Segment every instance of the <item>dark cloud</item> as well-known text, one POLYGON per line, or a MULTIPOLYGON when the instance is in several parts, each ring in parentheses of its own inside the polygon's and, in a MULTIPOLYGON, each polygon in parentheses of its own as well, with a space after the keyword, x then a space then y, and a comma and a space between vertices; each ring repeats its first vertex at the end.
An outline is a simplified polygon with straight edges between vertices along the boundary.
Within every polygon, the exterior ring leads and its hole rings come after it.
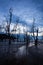
POLYGON ((38 8, 36 9, 42 12, 43 12, 43 0, 33 0, 34 3, 36 8, 38 8))

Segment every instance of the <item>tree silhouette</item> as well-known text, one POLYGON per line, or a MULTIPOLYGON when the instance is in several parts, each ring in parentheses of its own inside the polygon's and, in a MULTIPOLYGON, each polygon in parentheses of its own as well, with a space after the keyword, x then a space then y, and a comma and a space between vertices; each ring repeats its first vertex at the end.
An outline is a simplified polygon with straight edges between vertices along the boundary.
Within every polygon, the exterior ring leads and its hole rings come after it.
POLYGON ((37 49, 38 41, 38 29, 37 27, 36 33, 37 33, 35 41, 35 46, 37 49))
POLYGON ((10 27, 12 20, 12 8, 10 8, 9 11, 9 19, 10 20, 6 19, 7 25, 5 31, 6 29, 6 32, 8 35, 9 42, 8 53, 10 53, 10 47, 11 43, 10 34, 10 27))
POLYGON ((17 18, 16 23, 13 28, 12 32, 15 32, 17 41, 18 41, 18 35, 16 34, 17 30, 17 27, 19 23, 19 18, 18 20, 17 18))
POLYGON ((34 41, 35 39, 35 33, 34 35, 35 29, 35 18, 33 18, 33 23, 32 24, 31 31, 34 41))

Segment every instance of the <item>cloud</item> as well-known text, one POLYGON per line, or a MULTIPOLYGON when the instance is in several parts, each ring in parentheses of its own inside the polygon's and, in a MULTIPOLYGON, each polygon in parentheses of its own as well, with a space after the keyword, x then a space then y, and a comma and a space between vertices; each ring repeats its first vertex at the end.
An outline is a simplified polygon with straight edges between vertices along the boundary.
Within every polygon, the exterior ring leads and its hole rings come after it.
MULTIPOLYGON (((21 21, 22 22, 24 26, 25 24, 29 26, 27 26, 28 28, 31 27, 33 20, 34 16, 35 18, 35 26, 40 28, 41 25, 43 28, 43 22, 42 24, 43 20, 43 0, 0 0, 0 24, 2 24, 3 20, 5 20, 4 16, 2 15, 9 15, 8 11, 9 13, 9 8, 12 7, 13 9, 13 15, 15 15, 21 19, 20 23, 21 21)), ((14 22, 15 24, 15 20, 13 20, 13 22, 11 25, 11 30, 13 28, 13 24, 14 22)), ((15 19, 17 17, 12 18, 15 19)), ((23 27, 22 25, 21 28, 23 27)), ((21 25, 22 24, 20 24, 20 25, 21 25)))
MULTIPOLYGON (((25 30, 25 33, 29 29, 28 27, 24 26, 21 23, 18 23, 16 30, 17 30, 16 33, 24 33, 24 30, 25 30)), ((11 30, 16 28, 14 27, 16 25, 13 23, 12 23, 10 28, 11 28, 11 30), (11 27, 12 27, 12 28, 11 27)), ((12 32, 10 32, 14 34, 15 33, 15 31, 12 32)))

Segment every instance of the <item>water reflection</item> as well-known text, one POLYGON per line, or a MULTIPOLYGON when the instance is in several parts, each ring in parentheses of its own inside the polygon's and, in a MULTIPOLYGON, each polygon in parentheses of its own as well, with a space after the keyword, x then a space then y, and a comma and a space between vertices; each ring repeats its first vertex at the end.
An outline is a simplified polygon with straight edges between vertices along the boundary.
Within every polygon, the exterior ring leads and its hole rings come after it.
MULTIPOLYGON (((2 53, 1 55, 3 55, 3 54, 6 55, 6 54, 9 54, 7 53, 9 49, 9 53, 10 53, 10 55, 16 56, 18 58, 18 57, 20 58, 24 56, 27 54, 28 56, 29 52, 28 52, 28 49, 26 50, 26 45, 23 44, 18 44, 18 43, 17 44, 14 44, 13 43, 10 45, 10 48, 8 49, 9 46, 8 46, 7 42, 6 45, 4 45, 2 44, 2 46, 0 46, 0 51, 2 53)), ((34 45, 33 43, 31 43, 28 45, 28 48, 34 45)), ((20 43, 20 42, 19 42, 20 43)))
MULTIPOLYGON (((28 56, 29 53, 27 48, 26 50, 26 46, 23 46, 19 48, 16 54, 16 57, 19 58, 20 58, 26 55, 27 54, 28 56)), ((29 43, 31 44, 27 47, 30 47, 34 45, 35 44, 29 43)))

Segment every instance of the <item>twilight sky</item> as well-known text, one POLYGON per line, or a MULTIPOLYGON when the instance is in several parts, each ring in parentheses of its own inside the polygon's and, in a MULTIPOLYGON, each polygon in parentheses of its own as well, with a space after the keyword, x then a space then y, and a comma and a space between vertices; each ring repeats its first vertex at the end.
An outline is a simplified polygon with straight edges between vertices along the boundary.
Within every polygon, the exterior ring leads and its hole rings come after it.
POLYGON ((38 30, 41 30, 41 27, 43 31, 43 0, 0 0, 0 23, 2 23, 5 18, 3 17, 6 15, 8 15, 9 8, 12 7, 13 11, 13 15, 16 16, 20 17, 20 19, 24 21, 23 24, 24 22, 27 23, 27 25, 32 25, 33 19, 34 17, 35 19, 35 26, 39 27, 40 29, 38 30))

